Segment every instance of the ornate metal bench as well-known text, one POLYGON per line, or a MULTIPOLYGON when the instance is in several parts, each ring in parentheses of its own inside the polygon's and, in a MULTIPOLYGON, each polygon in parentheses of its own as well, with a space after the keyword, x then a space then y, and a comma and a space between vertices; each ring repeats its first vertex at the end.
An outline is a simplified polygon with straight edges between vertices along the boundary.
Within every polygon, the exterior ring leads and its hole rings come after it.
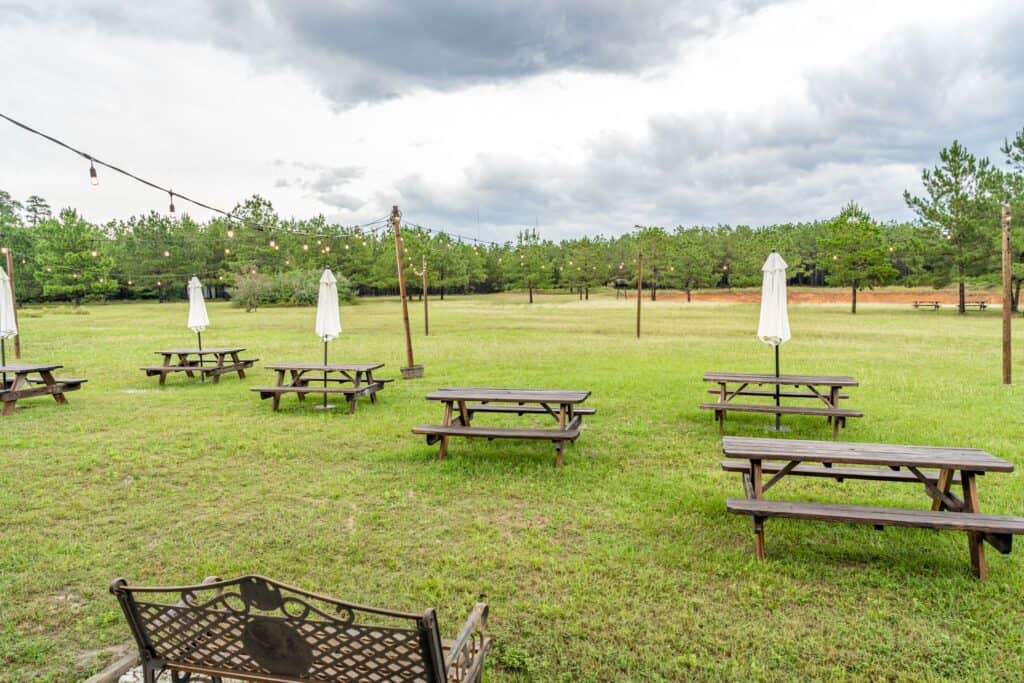
POLYGON ((483 635, 489 607, 477 603, 455 641, 441 640, 434 609, 415 614, 362 606, 311 593, 260 576, 252 575, 225 581, 212 577, 198 585, 171 587, 130 587, 124 579, 115 580, 109 589, 117 597, 138 646, 146 683, 154 683, 165 669, 176 683, 189 681, 193 674, 203 674, 218 683, 224 678, 261 682, 320 681, 368 681, 384 683, 432 682, 477 682, 481 679, 485 656, 491 648, 491 639, 483 635))

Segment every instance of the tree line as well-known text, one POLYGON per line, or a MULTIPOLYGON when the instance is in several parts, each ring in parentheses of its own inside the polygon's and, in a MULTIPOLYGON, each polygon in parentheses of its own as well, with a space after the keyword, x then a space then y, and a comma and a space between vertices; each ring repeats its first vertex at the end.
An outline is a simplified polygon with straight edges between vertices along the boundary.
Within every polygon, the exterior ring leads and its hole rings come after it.
MULTIPOLYGON (((522 290, 532 303, 536 290, 567 289, 587 300, 592 289, 605 286, 636 287, 639 254, 643 256, 643 285, 653 300, 664 288, 691 292, 696 289, 758 286, 761 266, 770 249, 777 249, 789 264, 790 284, 849 287, 853 313, 858 290, 890 284, 941 287, 958 284, 962 312, 966 284, 995 285, 1000 272, 1000 207, 1005 204, 1024 222, 1024 129, 1002 146, 1003 165, 975 156, 956 140, 939 153, 939 164, 922 172, 923 195, 903 194, 916 219, 905 222, 879 222, 854 202, 840 208, 835 216, 825 220, 759 226, 638 226, 621 236, 589 236, 555 242, 544 238, 534 229, 523 229, 514 240, 499 244, 464 240, 441 231, 405 224, 400 254, 411 293, 422 293, 424 264, 427 290, 434 295, 522 290)), ((281 218, 268 200, 256 195, 234 207, 232 221, 222 217, 199 223, 189 216, 151 213, 94 225, 71 207, 54 213, 46 200, 33 195, 21 203, 0 189, 0 245, 12 251, 19 298, 22 302, 182 298, 188 278, 198 274, 213 296, 244 298, 247 306, 263 302, 306 303, 314 295, 319 270, 327 266, 342 277, 343 289, 359 295, 393 294, 397 287, 394 238, 385 222, 359 228, 329 223, 323 216, 299 220, 281 218)), ((1024 272, 1024 237, 1013 238, 1013 304, 1016 311, 1024 272)))

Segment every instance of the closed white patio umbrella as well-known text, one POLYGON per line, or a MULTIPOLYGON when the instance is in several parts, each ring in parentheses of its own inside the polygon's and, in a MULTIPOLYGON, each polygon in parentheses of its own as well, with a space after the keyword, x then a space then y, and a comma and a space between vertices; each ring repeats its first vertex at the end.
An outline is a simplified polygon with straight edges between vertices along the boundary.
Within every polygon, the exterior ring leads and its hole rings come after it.
MULTIPOLYGON (((18 335, 10 278, 4 269, 0 266, 0 365, 6 365, 5 339, 18 335)), ((5 372, 2 377, 3 387, 7 384, 5 372)))
MULTIPOLYGON (((339 336, 342 330, 340 318, 336 279, 330 269, 325 269, 320 280, 315 328, 316 333, 324 343, 323 362, 327 366, 328 352, 328 343, 339 336)), ((323 408, 328 408, 326 391, 323 398, 323 408)), ((324 377, 324 387, 327 387, 327 374, 325 370, 324 377)))
MULTIPOLYGON (((198 348, 202 352, 202 332, 210 325, 205 303, 202 286, 198 278, 194 275, 189 281, 187 289, 189 301, 189 309, 187 327, 197 334, 198 348)), ((200 372, 201 380, 205 383, 205 374, 200 372)), ((203 359, 200 355, 200 364, 203 359)))
MULTIPOLYGON (((763 275, 761 305, 757 336, 761 341, 774 347, 775 357, 775 376, 780 377, 779 347, 792 337, 788 318, 786 276, 787 264, 773 248, 762 268, 763 275)), ((779 385, 775 384, 775 406, 780 404, 780 392, 779 385)), ((781 416, 776 413, 775 430, 781 431, 781 416)))

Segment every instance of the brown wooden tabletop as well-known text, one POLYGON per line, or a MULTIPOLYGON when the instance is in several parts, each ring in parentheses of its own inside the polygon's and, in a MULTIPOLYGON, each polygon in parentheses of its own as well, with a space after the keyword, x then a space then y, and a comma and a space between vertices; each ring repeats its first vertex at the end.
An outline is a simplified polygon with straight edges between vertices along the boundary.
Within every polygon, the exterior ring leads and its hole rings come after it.
POLYGON ((801 386, 806 385, 835 386, 833 387, 858 386, 857 380, 851 376, 796 375, 784 374, 778 376, 771 374, 725 372, 709 372, 704 375, 705 382, 731 383, 770 384, 801 386))
POLYGON ((195 348, 187 348, 171 349, 156 351, 156 354, 168 356, 173 355, 220 355, 225 354, 238 353, 246 349, 243 347, 214 347, 201 349, 195 348))
POLYGON ((1012 463, 978 449, 862 443, 835 442, 746 437, 724 437, 723 450, 726 456, 734 458, 791 461, 825 462, 840 464, 855 464, 891 467, 919 467, 972 472, 1013 472, 1012 463))
POLYGON ((384 363, 367 363, 363 364, 353 363, 331 363, 327 364, 315 363, 267 363, 263 365, 268 370, 298 371, 343 372, 359 372, 363 373, 379 369, 384 367, 384 363))
POLYGON ((0 372, 15 374, 28 374, 42 372, 47 372, 58 369, 62 369, 64 365, 56 364, 9 364, 0 366, 0 372))
POLYGON ((506 402, 521 403, 553 403, 570 405, 584 402, 590 395, 591 391, 577 390, 552 390, 516 389, 473 387, 444 387, 426 395, 427 400, 452 402, 457 401, 506 402))

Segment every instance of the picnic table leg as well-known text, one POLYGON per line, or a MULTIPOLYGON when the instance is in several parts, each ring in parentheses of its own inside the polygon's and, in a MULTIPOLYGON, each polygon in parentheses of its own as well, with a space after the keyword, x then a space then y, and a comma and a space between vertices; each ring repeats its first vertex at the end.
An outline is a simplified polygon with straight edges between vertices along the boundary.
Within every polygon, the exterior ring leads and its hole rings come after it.
MULTIPOLYGON (((301 380, 301 372, 296 370, 290 370, 292 386, 301 386, 304 384, 301 380)), ((297 396, 300 401, 305 401, 305 394, 297 391, 297 396)), ((283 371, 279 372, 282 382, 284 374, 283 371)))
MULTIPOLYGON (((751 467, 750 469, 753 498, 758 499, 763 498, 762 467, 762 461, 754 459, 750 461, 751 467)), ((755 535, 756 555, 758 560, 765 560, 765 545, 763 523, 763 518, 754 516, 753 523, 755 535)))
MULTIPOLYGON (((445 402, 443 425, 446 426, 451 426, 453 409, 453 404, 450 400, 445 402)), ((438 460, 442 460, 446 456, 448 445, 449 435, 441 435, 440 444, 438 455, 438 460)))
MULTIPOLYGON (((370 386, 371 390, 370 396, 371 404, 376 404, 377 401, 376 396, 376 392, 372 390, 374 382, 372 378, 372 371, 366 371, 365 376, 365 380, 368 386, 370 386)), ((357 371, 356 375, 356 379, 357 385, 359 380, 359 374, 357 371)))
POLYGON ((462 400, 458 401, 459 415, 460 419, 463 427, 470 427, 471 419, 467 407, 466 402, 462 400))
MULTIPOLYGON (((954 474, 954 470, 944 469, 940 471, 936 486, 941 493, 949 494, 954 474)), ((940 500, 936 499, 932 501, 932 511, 938 511, 946 510, 947 506, 940 500)))
POLYGON ((245 377, 244 367, 239 358, 239 353, 234 351, 231 355, 233 363, 237 366, 237 370, 239 378, 244 379, 245 377))
MULTIPOLYGON (((187 357, 187 354, 179 354, 179 365, 188 368, 191 364, 187 357)), ((186 369, 185 371, 188 378, 194 378, 194 375, 191 369, 186 369)))
MULTIPOLYGON (((217 360, 215 368, 219 370, 224 368, 225 362, 226 354, 222 353, 218 353, 216 356, 217 360)), ((213 375, 213 383, 218 384, 222 374, 218 372, 213 375)), ((240 370, 239 371, 240 377, 244 377, 244 373, 240 370)))
MULTIPOLYGON (((172 355, 164 355, 163 358, 162 367, 169 367, 172 359, 172 355)), ((159 377, 159 385, 164 386, 168 372, 169 371, 161 371, 159 377)))
MULTIPOLYGON (((988 576, 985 554, 983 533, 971 531, 968 535, 969 548, 973 573, 981 580, 987 580, 988 576)), ((979 513, 980 509, 977 490, 977 484, 974 472, 961 471, 961 475, 964 497, 964 512, 979 513)))
MULTIPOLYGON (((7 390, 9 392, 17 392, 23 385, 27 384, 27 373, 15 373, 14 378, 7 390)), ((17 399, 15 399, 4 403, 2 415, 9 415, 14 413, 16 405, 17 399)))
MULTIPOLYGON (((556 443, 556 457, 555 464, 556 468, 562 467, 563 463, 564 441, 561 440, 556 443)), ((565 431, 566 427, 567 408, 566 404, 560 404, 559 415, 558 421, 560 430, 565 431)))
POLYGON ((47 387, 50 388, 53 397, 58 404, 67 404, 68 402, 60 386, 56 381, 51 372, 45 371, 40 373, 40 375, 47 387))

